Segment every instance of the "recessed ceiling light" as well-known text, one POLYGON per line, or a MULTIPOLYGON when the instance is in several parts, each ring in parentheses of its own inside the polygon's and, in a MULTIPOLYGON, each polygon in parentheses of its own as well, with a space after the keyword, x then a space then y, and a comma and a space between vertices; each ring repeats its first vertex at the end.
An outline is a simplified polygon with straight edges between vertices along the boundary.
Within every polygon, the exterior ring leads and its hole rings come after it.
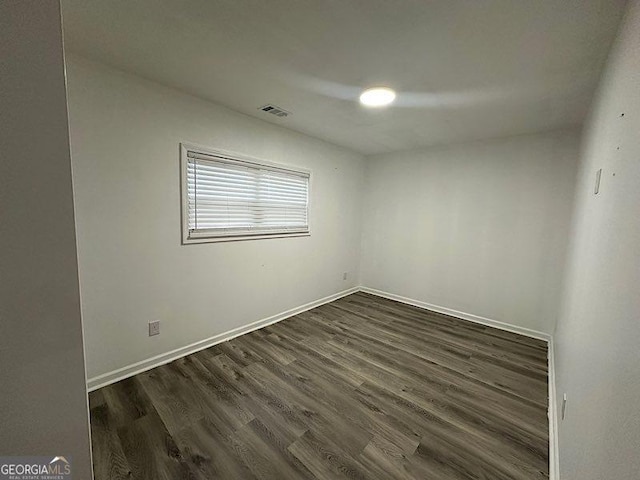
POLYGON ((376 88, 371 88, 364 91, 360 96, 360 101, 363 105, 373 107, 379 107, 389 105, 395 100, 396 94, 394 90, 386 87, 378 87, 376 88))

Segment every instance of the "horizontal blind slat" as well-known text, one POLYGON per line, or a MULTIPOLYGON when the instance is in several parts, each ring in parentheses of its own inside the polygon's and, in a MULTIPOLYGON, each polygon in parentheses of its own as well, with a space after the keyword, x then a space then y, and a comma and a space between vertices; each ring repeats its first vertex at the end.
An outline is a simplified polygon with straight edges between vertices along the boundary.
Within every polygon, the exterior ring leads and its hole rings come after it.
MULTIPOLYGON (((230 187, 217 188, 209 186, 203 186, 197 185, 197 193, 200 195, 222 195, 220 194, 229 195, 234 195, 251 197, 255 197, 259 194, 269 197, 277 198, 306 199, 307 197, 306 193, 286 192, 282 192, 267 190, 261 191, 257 189, 252 190, 229 186, 230 187)), ((189 192, 196 193, 196 188, 194 185, 193 189, 189 188, 189 192)))
POLYGON ((202 175, 207 176, 220 175, 224 177, 237 178, 242 178, 253 177, 259 174, 263 177, 276 182, 281 182, 286 181, 295 184, 304 184, 308 180, 308 176, 301 176, 285 174, 275 174, 271 172, 260 171, 259 169, 241 168, 230 168, 226 166, 219 166, 211 164, 199 164, 190 164, 187 166, 188 174, 197 171, 202 175))
POLYGON ((254 168, 279 174, 285 174, 310 177, 309 173, 296 170, 282 166, 265 164, 251 160, 246 160, 231 157, 233 156, 206 153, 193 151, 187 151, 187 157, 189 157, 189 162, 193 162, 209 164, 228 164, 234 166, 238 166, 254 168))

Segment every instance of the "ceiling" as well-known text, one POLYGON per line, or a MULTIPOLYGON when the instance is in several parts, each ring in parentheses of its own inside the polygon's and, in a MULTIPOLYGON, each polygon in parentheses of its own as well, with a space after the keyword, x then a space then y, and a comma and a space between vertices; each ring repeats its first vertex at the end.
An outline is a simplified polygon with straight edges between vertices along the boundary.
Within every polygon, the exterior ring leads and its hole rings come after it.
POLYGON ((232 108, 237 111, 367 154, 414 149, 433 145, 536 132, 577 125, 583 121, 624 8, 625 0, 79 0, 62 0, 66 49, 232 108), (398 90, 396 103, 387 109, 370 109, 360 106, 357 99, 363 87, 385 85, 398 90), (293 113, 281 119, 258 109, 269 102, 293 113))

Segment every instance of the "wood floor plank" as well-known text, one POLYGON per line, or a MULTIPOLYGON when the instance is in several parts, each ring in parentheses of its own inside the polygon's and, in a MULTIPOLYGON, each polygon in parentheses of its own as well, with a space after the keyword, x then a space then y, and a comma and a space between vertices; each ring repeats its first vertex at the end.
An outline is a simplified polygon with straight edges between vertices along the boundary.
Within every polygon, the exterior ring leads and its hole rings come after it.
POLYGON ((352 480, 361 480, 373 477, 367 473, 367 467, 346 452, 323 434, 309 430, 298 440, 288 447, 292 454, 298 458, 318 478, 324 479, 337 478, 342 478, 352 480))
POLYGON ((93 454, 96 480, 217 479, 414 479, 451 480, 462 479, 521 480, 548 480, 547 351, 545 342, 359 292, 90 393, 93 454))
POLYGON ((322 401, 317 392, 304 387, 308 387, 293 375, 284 376, 282 371, 275 373, 273 368, 269 369, 259 365, 254 365, 255 369, 248 374, 253 378, 273 390, 278 392, 283 400, 287 402, 292 410, 297 414, 298 418, 303 418, 309 426, 320 432, 326 432, 341 448, 354 454, 358 454, 370 440, 371 434, 349 418, 344 417, 336 418, 336 410, 322 401))
POLYGON ((99 403, 100 393, 96 395, 92 394, 94 407, 90 409, 91 417, 91 428, 92 454, 94 462, 94 470, 95 478, 119 480, 128 479, 132 478, 132 472, 123 450, 117 431, 111 421, 108 406, 104 403, 99 403))
POLYGON ((119 429, 118 434, 125 455, 131 468, 133 478, 140 479, 174 480, 179 479, 191 479, 193 476, 174 440, 167 430, 157 413, 153 412, 119 429))
POLYGON ((214 423, 208 417, 189 425, 172 436, 183 455, 184 461, 188 466, 194 477, 199 480, 244 478, 251 480, 256 478, 247 466, 235 457, 228 440, 226 436, 222 434, 214 423))
POLYGON ((134 376, 103 388, 101 390, 104 400, 109 407, 109 411, 112 425, 117 428, 143 417, 148 413, 154 410, 151 400, 143 389, 138 379, 134 376))

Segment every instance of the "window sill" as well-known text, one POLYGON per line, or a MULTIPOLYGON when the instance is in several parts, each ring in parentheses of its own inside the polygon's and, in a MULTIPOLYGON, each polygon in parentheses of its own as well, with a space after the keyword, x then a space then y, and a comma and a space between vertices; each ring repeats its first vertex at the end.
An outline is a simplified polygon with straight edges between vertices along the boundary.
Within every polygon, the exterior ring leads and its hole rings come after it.
POLYGON ((269 234, 247 235, 232 236, 210 237, 203 237, 183 238, 182 243, 184 245, 193 244, 212 243, 225 242, 240 241, 264 239, 269 239, 310 236, 311 232, 299 232, 295 233, 283 233, 269 234))

